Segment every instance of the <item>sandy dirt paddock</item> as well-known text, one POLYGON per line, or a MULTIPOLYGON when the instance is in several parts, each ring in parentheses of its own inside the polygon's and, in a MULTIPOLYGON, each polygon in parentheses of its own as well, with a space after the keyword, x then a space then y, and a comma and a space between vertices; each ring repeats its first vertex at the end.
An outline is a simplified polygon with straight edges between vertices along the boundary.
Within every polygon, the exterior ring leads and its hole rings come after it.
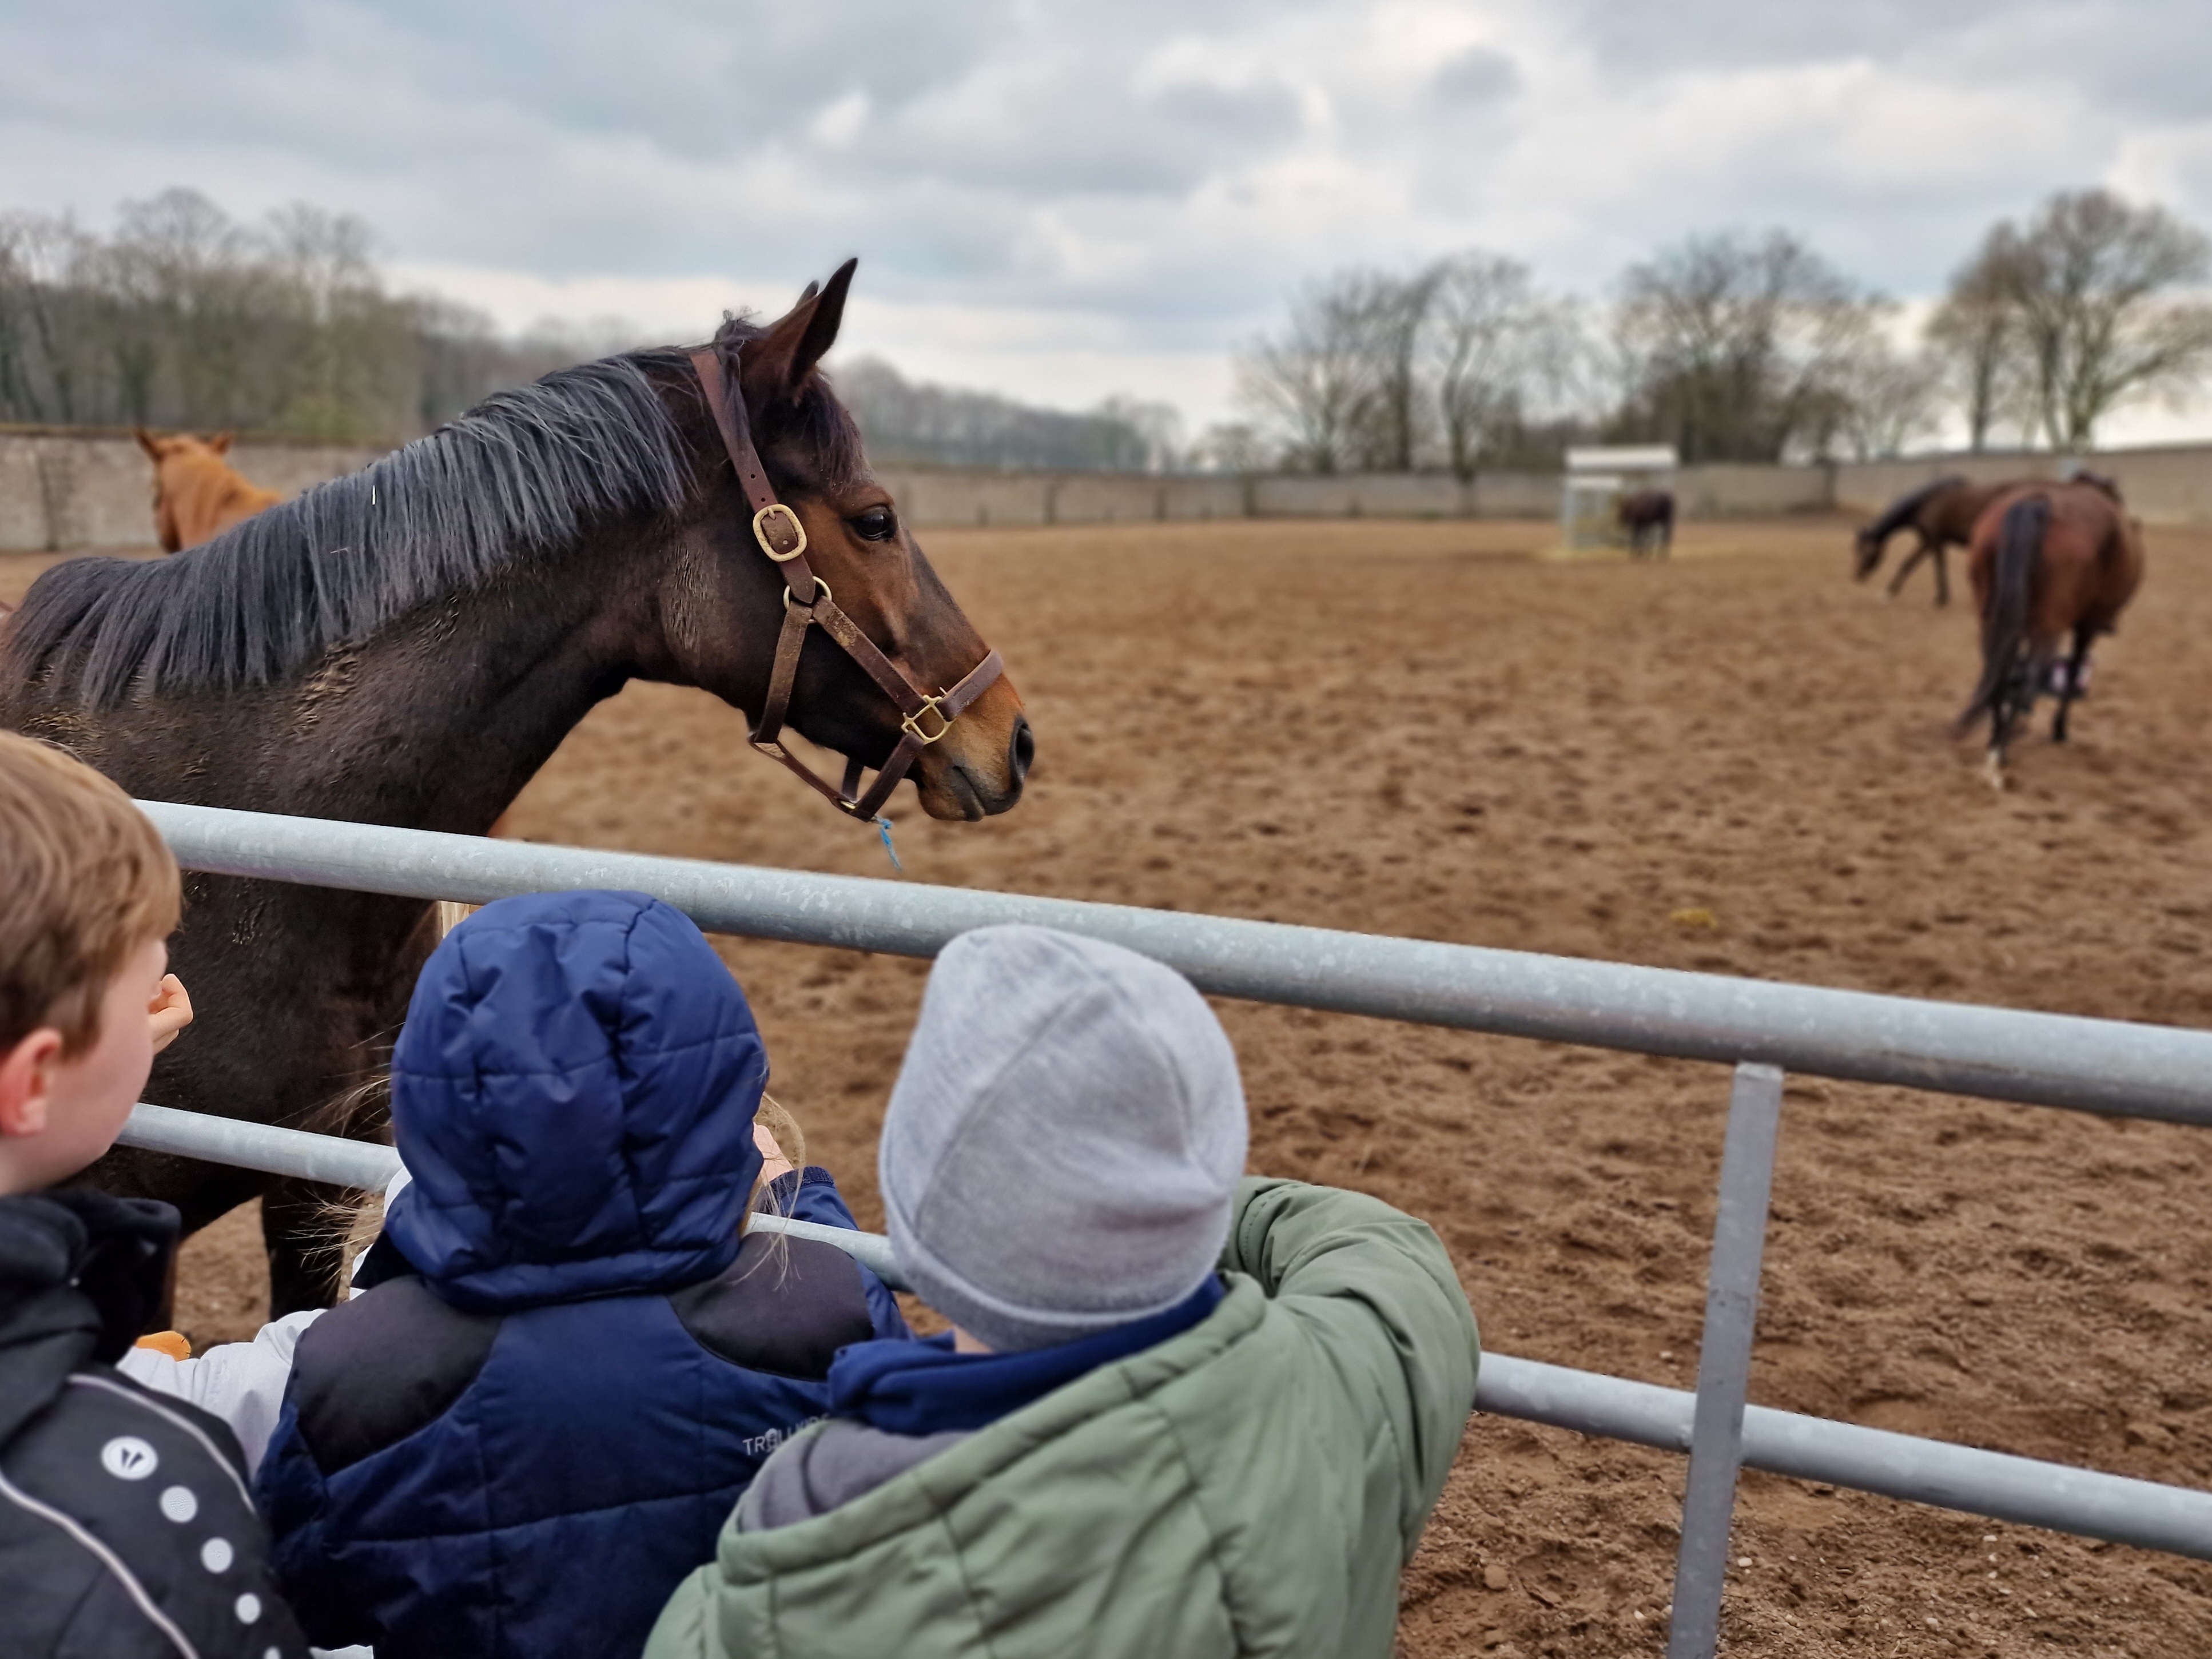
MULTIPOLYGON (((1689 526, 1671 565, 1540 562, 1544 526, 1316 522, 935 532, 931 551, 1027 697, 1041 747, 1029 798, 1013 815, 976 827, 900 821, 908 878, 2127 1018, 2212 1024, 2212 861, 2204 713, 2212 697, 2212 534, 2153 532, 2148 578, 2065 748, 2022 743, 2012 793, 1994 795, 1945 726, 1974 678, 1971 616, 1931 610, 1924 574, 1895 605, 1847 581, 1844 524, 1689 526)), ((1806 1079, 1790 1086, 1753 1385, 1759 1402, 2172 1481, 2212 1484, 2212 1248, 2202 1224, 2209 1139, 2198 1132, 1806 1079)), ((1492 1349, 1684 1387, 1692 1379, 1728 1074, 1723 1068, 1224 1003, 1249 1080, 1255 1169, 1367 1189, 1430 1219, 1449 1244, 1492 1349)), ((2212 1570, 1756 1474, 1745 1481, 1726 1629, 1729 1651, 1760 1655, 2202 1655, 2212 1641, 2212 1570)), ((1683 1463, 1660 1454, 1487 1418, 1477 1420, 1406 1585, 1401 1650, 1411 1656, 1651 1654, 1662 1646, 1683 1463)), ((887 876, 878 845, 744 749, 740 717, 698 694, 641 685, 596 712, 521 799, 514 822, 530 838, 887 876)), ((726 941, 771 1042, 777 1090, 873 1225, 872 1142, 926 969, 905 960, 726 941)), ((185 1318, 202 1340, 250 1330, 258 1294, 249 1215, 237 1214, 190 1249, 185 1318)), ((0 597, 18 592, 33 562, 0 562, 0 597)))

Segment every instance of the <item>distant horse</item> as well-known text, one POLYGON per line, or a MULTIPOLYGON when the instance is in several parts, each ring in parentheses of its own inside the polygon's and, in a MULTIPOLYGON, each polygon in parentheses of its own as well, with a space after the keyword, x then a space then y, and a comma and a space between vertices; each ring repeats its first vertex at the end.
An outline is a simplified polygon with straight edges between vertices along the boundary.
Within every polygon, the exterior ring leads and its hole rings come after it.
POLYGON ((1632 557, 1643 557, 1648 553, 1661 558, 1668 556, 1675 516, 1675 500, 1671 492, 1656 489, 1637 491, 1621 496, 1617 507, 1619 526, 1628 536, 1632 557))
MULTIPOLYGON (((851 759, 846 795, 864 766, 909 764, 924 811, 969 820, 1009 810, 1020 796, 1034 744, 1018 696, 916 545, 817 364, 836 338, 851 264, 770 327, 732 319, 698 353, 651 349, 562 370, 492 398, 439 432, 164 562, 80 558, 46 570, 0 631, 0 725, 64 743, 139 797, 467 834, 483 834, 584 714, 635 678, 700 687, 757 718, 756 746, 781 759, 780 723, 851 759)), ((162 1104, 259 1121, 374 1132, 332 1105, 357 1098, 392 1036, 434 934, 430 902, 194 874, 173 959, 199 1012, 193 1031, 160 1057, 146 1097, 162 1104)), ((193 1231, 260 1194, 276 1312, 327 1303, 331 1287, 320 1191, 224 1165, 122 1151, 94 1167, 98 1185, 174 1202, 193 1231)))
POLYGON ((226 529, 282 501, 281 494, 252 485, 225 461, 234 440, 228 431, 204 440, 188 434, 156 434, 139 427, 135 437, 155 465, 154 506, 158 540, 165 551, 172 554, 203 544, 226 529))
POLYGON ((1985 714, 1991 723, 1986 774, 1993 787, 2003 788, 2006 746, 2039 693, 2049 688, 2059 698, 2051 732, 2053 742, 2067 741, 2069 707, 2084 689, 2090 647, 2096 636, 2114 630, 2118 615, 2141 584, 2144 561, 2140 527, 2126 513, 2111 481, 2086 472, 2069 483, 2016 485, 1990 503, 1975 526, 1969 547, 1968 570, 1982 621, 1983 670, 1980 681, 1957 723, 1962 734, 1985 714), (2060 664, 2061 642, 2071 630, 2071 654, 2060 664))
POLYGON ((1981 513, 1999 495, 2016 486, 2012 483, 1978 485, 1962 477, 1942 477, 1903 496, 1857 532, 1855 541, 1854 579, 1863 582, 1880 566, 1890 538, 1908 528, 1914 532, 1917 541, 1886 588, 1886 598, 1895 599, 1913 569, 1924 559, 1934 558, 1937 606, 1947 605, 1950 596, 1944 549, 1948 545, 1967 545, 1981 513))

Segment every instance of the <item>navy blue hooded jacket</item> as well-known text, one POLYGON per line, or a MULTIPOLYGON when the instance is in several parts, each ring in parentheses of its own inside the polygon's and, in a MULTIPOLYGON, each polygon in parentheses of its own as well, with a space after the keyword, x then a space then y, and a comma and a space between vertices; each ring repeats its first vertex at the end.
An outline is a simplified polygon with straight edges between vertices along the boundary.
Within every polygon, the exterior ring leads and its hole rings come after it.
MULTIPOLYGON (((326 1647, 371 1642, 381 1659, 635 1655, 679 1579, 713 1556, 716 1533, 768 1452, 827 1407, 827 1365, 839 1346, 905 1329, 883 1285, 830 1246, 738 1231, 760 1162, 751 1130, 768 1066, 744 995, 691 922, 643 895, 586 892, 518 897, 489 906, 454 930, 424 968, 392 1060, 392 1125, 413 1182, 395 1198, 378 1251, 399 1271, 327 1314, 301 1334, 283 1414, 258 1478, 278 1571, 310 1640, 326 1647)), ((828 1225, 854 1225, 824 1170, 782 1179, 779 1208, 828 1225)))

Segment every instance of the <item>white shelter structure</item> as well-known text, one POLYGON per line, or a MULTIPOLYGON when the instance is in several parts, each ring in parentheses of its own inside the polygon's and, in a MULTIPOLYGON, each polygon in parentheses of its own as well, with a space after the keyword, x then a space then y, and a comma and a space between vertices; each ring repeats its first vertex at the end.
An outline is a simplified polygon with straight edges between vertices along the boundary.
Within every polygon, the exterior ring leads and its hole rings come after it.
POLYGON ((1571 549, 1606 544, 1618 539, 1616 504, 1625 493, 1651 488, 1672 489, 1679 462, 1678 452, 1670 445, 1570 447, 1566 452, 1561 496, 1560 525, 1563 544, 1571 549))

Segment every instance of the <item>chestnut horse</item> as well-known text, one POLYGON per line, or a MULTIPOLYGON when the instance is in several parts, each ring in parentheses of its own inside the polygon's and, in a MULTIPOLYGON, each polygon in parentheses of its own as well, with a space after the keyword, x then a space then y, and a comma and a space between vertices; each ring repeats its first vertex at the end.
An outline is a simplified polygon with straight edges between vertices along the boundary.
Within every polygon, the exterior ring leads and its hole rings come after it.
POLYGON ((139 427, 135 436, 155 467, 153 501, 158 540, 165 551, 172 554, 203 544, 226 529, 280 502, 281 495, 251 484, 224 460, 234 440, 228 431, 204 440, 188 434, 156 434, 139 427))
POLYGON ((2013 483, 1978 485, 1956 476, 1940 478, 1903 496, 1858 532, 1855 538, 1854 580, 1863 581, 1880 566, 1890 538, 1908 528, 1915 533, 1917 542, 1887 585, 1884 597, 1894 600, 1912 570, 1924 559, 1934 558, 1936 606, 1948 605, 1950 592, 1944 549, 1949 545, 1966 546, 1982 512, 1998 495, 2017 486, 2013 483))
POLYGON ((1670 491, 1654 489, 1633 492, 1621 496, 1616 510, 1620 527, 1627 533, 1632 558, 1644 557, 1647 553, 1661 558, 1668 556, 1675 516, 1675 499, 1670 491))
MULTIPOLYGON (((561 370, 487 402, 430 436, 165 561, 79 558, 47 569, 0 630, 0 726, 61 742, 143 798, 468 834, 483 833, 581 717, 634 678, 699 687, 757 719, 771 706, 808 739, 870 766, 908 763, 923 811, 940 819, 977 819, 1016 804, 1033 749, 1020 698, 1007 678, 904 726, 884 677, 928 693, 975 682, 992 655, 940 581, 865 459, 858 430, 816 367, 837 335, 851 264, 770 327, 732 319, 698 354, 652 349, 561 370), (787 569, 817 577, 804 628, 787 635, 787 569), (742 477, 722 422, 750 433, 742 477), (766 532, 748 489, 781 498, 766 532), (831 624, 880 653, 866 666, 831 624)), ((148 1099, 251 1121, 377 1133, 351 1106, 382 1061, 435 932, 430 902, 194 873, 172 957, 200 1017, 155 1063, 148 1099)), ((195 1231, 259 1194, 276 1313, 328 1303, 331 1276, 323 1194, 244 1170, 125 1150, 94 1166, 99 1185, 175 1203, 195 1231)), ((790 791, 788 811, 823 811, 810 794, 790 791)))
POLYGON ((2014 485, 1989 504, 1974 526, 1969 547, 1968 570, 1982 622, 1983 671, 1979 683, 1957 723, 1961 734, 1986 713, 1991 725, 1985 772, 1993 787, 2005 787, 2005 750, 2019 721, 2028 716, 2038 694, 2051 689, 2059 699, 2050 732, 2053 742, 2066 742, 2071 703, 2084 690, 2089 651, 2095 637, 2114 630, 2118 617, 2141 584, 2144 561, 2140 527, 2126 513, 2111 481, 2084 472, 2070 482, 2014 485), (2060 664, 2062 641, 2071 631, 2071 653, 2060 664))

